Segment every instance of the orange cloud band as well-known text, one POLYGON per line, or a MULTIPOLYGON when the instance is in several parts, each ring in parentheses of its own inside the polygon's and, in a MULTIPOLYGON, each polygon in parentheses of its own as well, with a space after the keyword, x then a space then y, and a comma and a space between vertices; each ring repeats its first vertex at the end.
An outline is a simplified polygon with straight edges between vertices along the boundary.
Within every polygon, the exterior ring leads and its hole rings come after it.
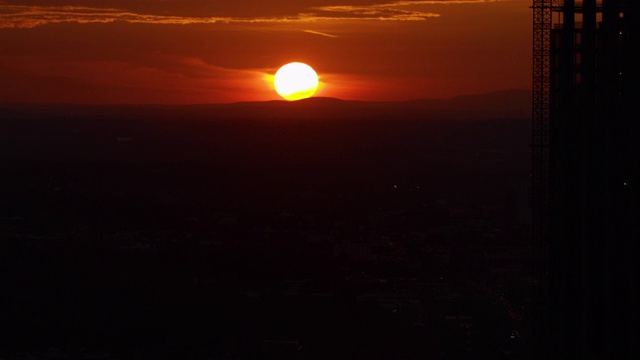
POLYGON ((38 6, 8 5, 0 1, 0 28, 31 28, 47 24, 68 22, 87 23, 106 23, 119 21, 132 23, 173 24, 183 25, 188 24, 239 23, 301 23, 336 20, 347 21, 423 21, 429 18, 441 16, 440 14, 421 9, 426 5, 451 4, 488 3, 502 0, 429 0, 427 1, 399 1, 381 4, 365 5, 346 5, 313 7, 306 12, 284 17, 227 17, 223 16, 211 17, 176 16, 152 14, 146 14, 119 9, 76 6, 38 6))

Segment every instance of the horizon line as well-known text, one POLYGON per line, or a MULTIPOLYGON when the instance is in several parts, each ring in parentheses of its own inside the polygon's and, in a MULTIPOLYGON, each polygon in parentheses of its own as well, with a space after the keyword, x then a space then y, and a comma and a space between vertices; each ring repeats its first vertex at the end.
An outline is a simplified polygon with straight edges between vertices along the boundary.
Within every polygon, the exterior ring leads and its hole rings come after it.
POLYGON ((403 103, 421 101, 445 101, 465 97, 481 96, 509 92, 521 92, 530 91, 532 89, 516 88, 479 93, 461 94, 445 98, 428 98, 424 97, 399 100, 373 100, 347 99, 334 97, 314 96, 308 98, 296 100, 273 99, 269 100, 253 100, 226 102, 196 103, 148 103, 120 102, 108 103, 88 102, 84 103, 64 102, 0 102, 0 106, 82 106, 168 106, 172 107, 187 106, 214 106, 246 104, 292 103, 290 104, 319 100, 334 100, 343 102, 360 103, 403 103))

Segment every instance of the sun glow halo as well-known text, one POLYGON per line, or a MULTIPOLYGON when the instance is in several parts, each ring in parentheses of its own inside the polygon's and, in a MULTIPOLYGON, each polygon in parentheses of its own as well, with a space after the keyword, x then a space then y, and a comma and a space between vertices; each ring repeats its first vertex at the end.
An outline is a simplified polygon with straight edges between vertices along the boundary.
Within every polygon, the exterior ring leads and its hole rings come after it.
POLYGON ((277 93, 283 98, 290 101, 308 98, 314 95, 318 88, 319 82, 317 73, 309 65, 299 62, 292 62, 281 67, 276 73, 274 79, 274 86, 277 93))

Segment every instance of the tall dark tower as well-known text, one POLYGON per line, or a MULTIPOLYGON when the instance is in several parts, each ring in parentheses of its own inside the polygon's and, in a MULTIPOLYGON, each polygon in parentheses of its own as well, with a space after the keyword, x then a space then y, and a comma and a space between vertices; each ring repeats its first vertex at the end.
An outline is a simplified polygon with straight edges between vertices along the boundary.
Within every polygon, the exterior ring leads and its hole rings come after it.
POLYGON ((639 164, 639 121, 640 85, 638 73, 640 67, 637 1, 609 0, 534 0, 534 180, 543 185, 534 186, 534 207, 537 230, 533 233, 537 242, 548 243, 550 259, 550 354, 552 359, 578 358, 587 359, 617 359, 640 358, 638 349, 639 293, 638 264, 640 260, 638 223, 640 219, 632 215, 638 212, 639 164), (549 47, 536 58, 535 45, 543 34, 549 47), (549 70, 536 82, 536 70, 546 60, 549 70), (541 81, 548 81, 548 93, 540 93, 541 81), (545 22, 536 21, 535 12, 545 22))

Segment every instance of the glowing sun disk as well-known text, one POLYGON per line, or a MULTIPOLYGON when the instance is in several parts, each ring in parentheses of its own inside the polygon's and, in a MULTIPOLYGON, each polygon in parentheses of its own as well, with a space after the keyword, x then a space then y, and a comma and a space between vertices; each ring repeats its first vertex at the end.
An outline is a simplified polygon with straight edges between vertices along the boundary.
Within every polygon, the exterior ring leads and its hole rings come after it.
POLYGON ((317 73, 308 65, 298 62, 292 62, 281 67, 276 73, 274 79, 274 86, 277 93, 283 98, 287 100, 298 100, 308 98, 314 95, 318 88, 319 82, 317 73))

